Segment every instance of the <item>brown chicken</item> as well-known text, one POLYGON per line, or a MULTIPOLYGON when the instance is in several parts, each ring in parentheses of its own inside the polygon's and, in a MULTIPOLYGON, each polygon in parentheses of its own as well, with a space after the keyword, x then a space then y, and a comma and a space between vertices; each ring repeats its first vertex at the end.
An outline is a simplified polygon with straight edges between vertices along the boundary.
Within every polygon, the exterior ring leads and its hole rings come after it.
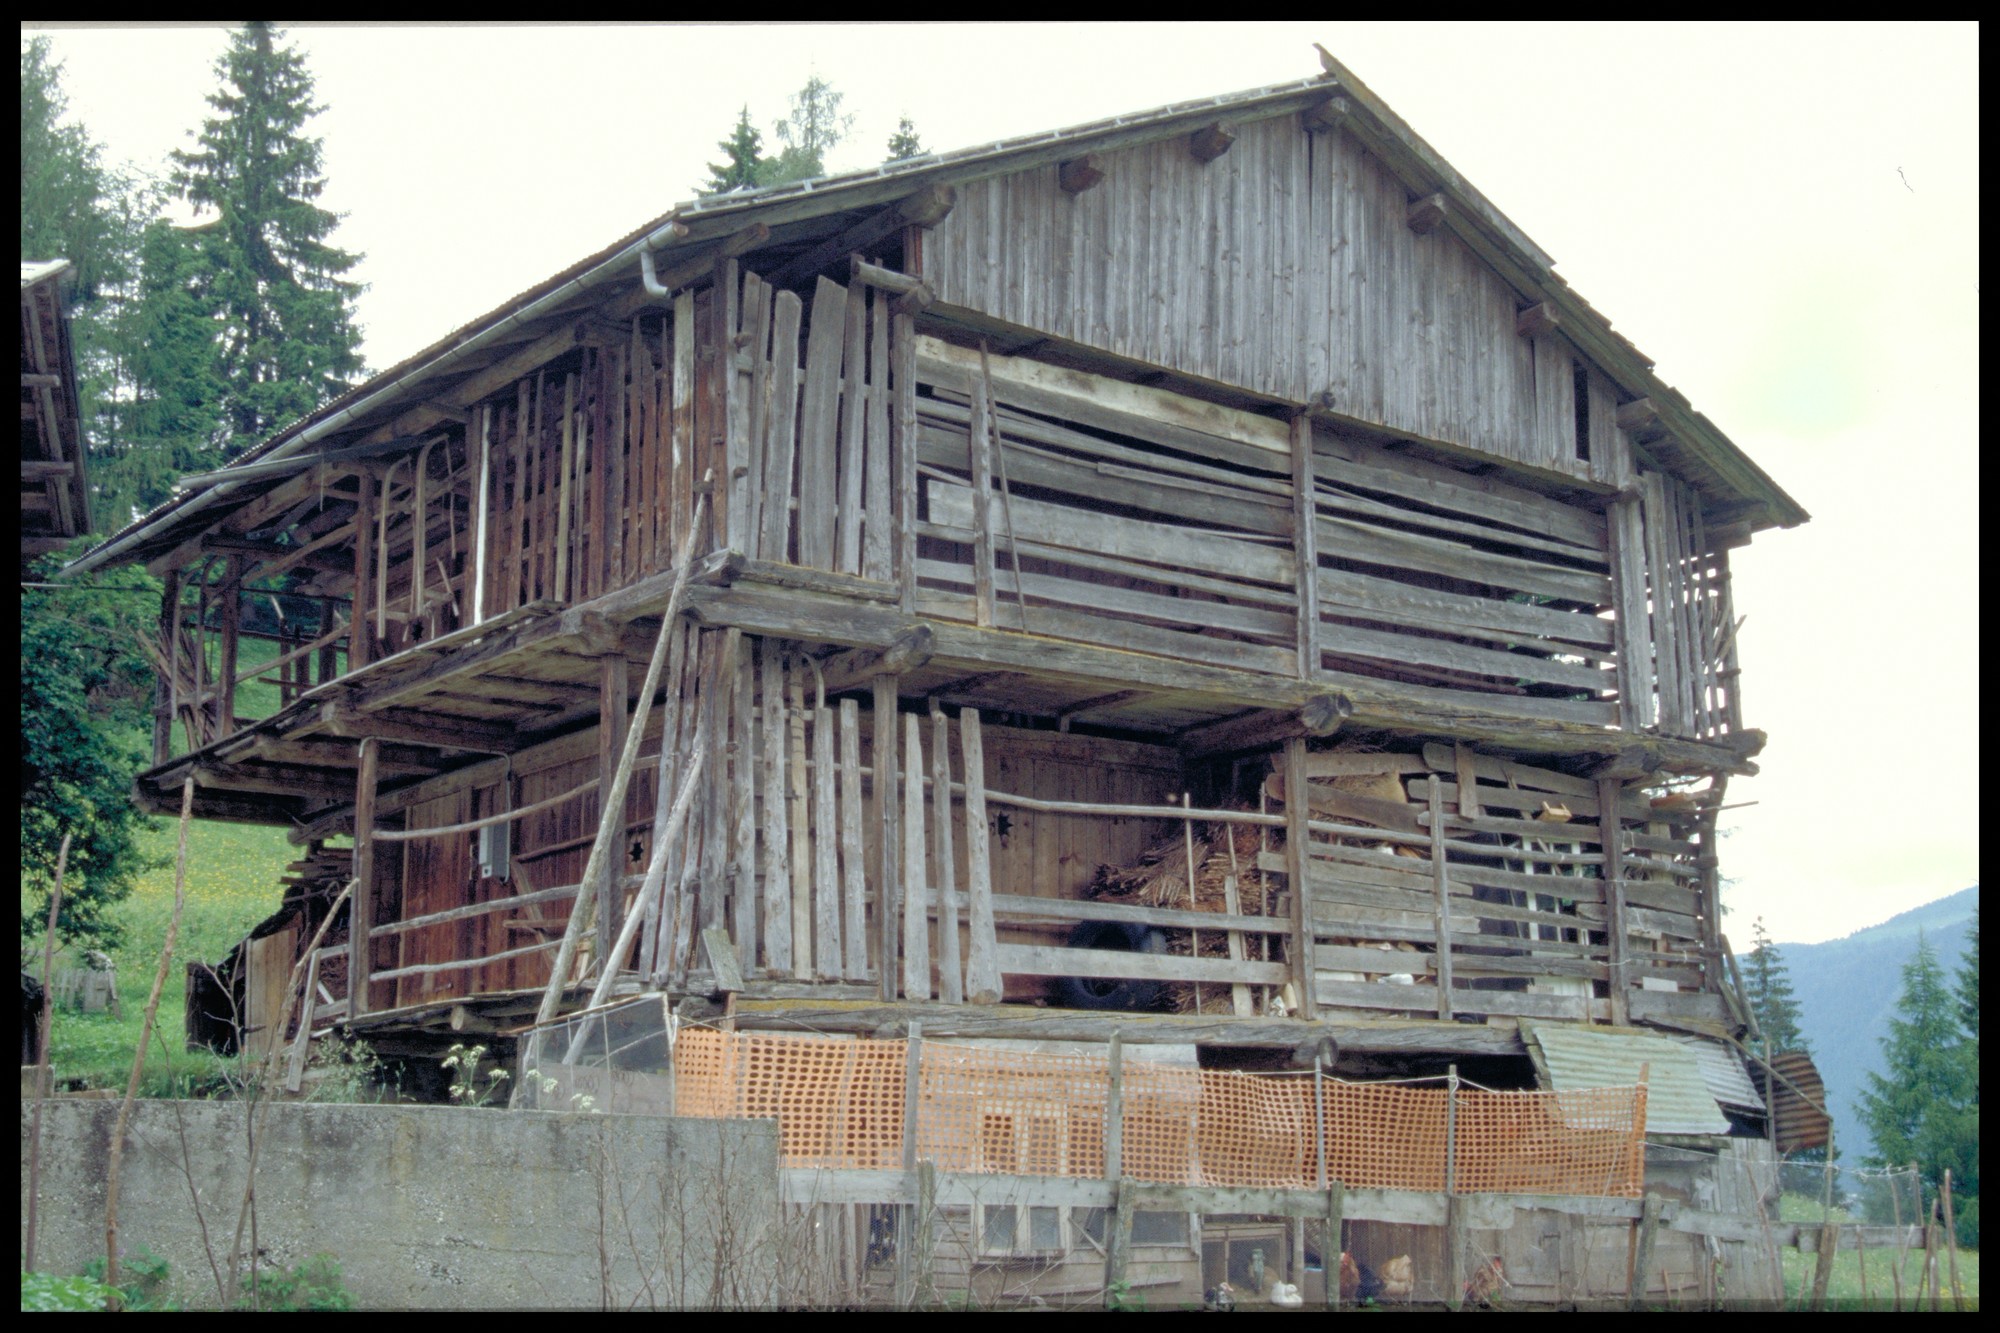
POLYGON ((1355 1300, 1361 1285, 1361 1271, 1350 1254, 1343 1251, 1340 1255, 1338 1277, 1340 1298, 1343 1303, 1351 1303, 1355 1300))
POLYGON ((1412 1257, 1405 1253, 1384 1262, 1377 1271, 1383 1288, 1381 1294, 1384 1299, 1408 1301, 1414 1292, 1414 1275, 1412 1257))
POLYGON ((1471 1279, 1467 1282, 1464 1293, 1467 1303, 1482 1306, 1490 1304, 1494 1295, 1508 1285, 1501 1259, 1496 1256, 1481 1266, 1471 1279))

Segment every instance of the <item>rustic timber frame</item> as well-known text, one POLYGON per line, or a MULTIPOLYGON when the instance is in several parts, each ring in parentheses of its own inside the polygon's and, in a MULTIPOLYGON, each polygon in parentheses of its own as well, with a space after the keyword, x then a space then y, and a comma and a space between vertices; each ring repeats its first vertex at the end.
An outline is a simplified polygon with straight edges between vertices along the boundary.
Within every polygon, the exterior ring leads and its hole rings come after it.
POLYGON ((357 881, 346 937, 311 959, 309 1032, 339 1019, 378 1032, 554 1015, 626 990, 728 997, 730 1021, 751 1027, 1104 1041, 1116 1032, 1310 1062, 1324 1037, 1350 1072, 1486 1058, 1529 1069, 1513 1020, 1656 1026, 1729 1038, 1742 1024, 1719 928, 1716 816, 1729 774, 1750 772, 1764 736, 1744 724, 1727 552, 1806 514, 1550 271, 1550 260, 1345 72, 1029 140, 679 208, 253 450, 78 562, 144 560, 164 577, 155 758, 137 793, 153 809, 192 776, 203 816, 291 824, 305 898, 357 881), (1190 885, 1214 863, 1218 901, 1109 902, 1101 870, 1139 862, 1176 844, 1190 885), (1120 1002, 1162 985, 1191 1013, 1120 1002))

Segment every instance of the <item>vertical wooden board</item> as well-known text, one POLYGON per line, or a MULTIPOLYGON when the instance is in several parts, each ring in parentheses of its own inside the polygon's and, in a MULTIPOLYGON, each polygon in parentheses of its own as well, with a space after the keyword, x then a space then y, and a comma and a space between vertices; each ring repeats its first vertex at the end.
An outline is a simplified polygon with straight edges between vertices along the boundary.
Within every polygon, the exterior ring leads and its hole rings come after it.
POLYGON ((981 344, 981 377, 974 387, 968 430, 968 451, 970 462, 973 503, 975 623, 982 628, 993 626, 995 609, 994 543, 991 526, 992 428, 994 405, 986 350, 981 344))
POLYGON ((730 872, 733 913, 733 940, 740 965, 754 971, 757 957, 756 813, 754 772, 757 764, 754 721, 755 683, 749 640, 733 629, 729 631, 728 668, 731 679, 732 742, 729 750, 731 797, 731 847, 730 872))
MULTIPOLYGON (((728 863, 731 841, 729 826, 729 796, 727 753, 732 734, 727 704, 734 675, 734 649, 739 630, 705 633, 701 684, 706 754, 701 799, 703 815, 703 856, 701 864, 699 929, 706 930, 723 926, 725 897, 729 884, 728 863)), ((686 967, 688 954, 683 953, 676 967, 686 967)))
POLYGON ((866 392, 866 437, 863 575, 869 579, 887 582, 892 576, 892 542, 891 455, 888 406, 891 384, 889 369, 889 301, 886 293, 877 290, 868 296, 872 318, 872 338, 868 360, 866 392))
POLYGON ((880 675, 873 680, 873 711, 870 743, 877 831, 874 859, 878 983, 883 1000, 895 999, 898 971, 897 924, 901 907, 901 822, 902 804, 898 782, 898 678, 880 675))
POLYGON ((1640 484, 1649 585, 1652 598, 1652 619, 1660 726, 1669 736, 1686 736, 1688 729, 1684 700, 1684 681, 1679 672, 1681 657, 1678 642, 1679 619, 1672 601, 1674 593, 1669 519, 1665 510, 1665 497, 1659 474, 1641 473, 1640 484))
POLYGON ((975 1004, 997 1004, 1002 996, 1002 982, 997 956, 985 790, 984 756, 979 714, 967 708, 960 715, 961 744, 965 771, 969 909, 971 933, 967 980, 968 999, 975 1004))
POLYGON ((903 837, 903 987, 906 1000, 928 1000, 931 996, 928 933, 929 894, 925 855, 924 768, 918 719, 913 715, 905 718, 905 749, 902 833, 903 837))
POLYGON ((745 272, 744 281, 744 321, 750 367, 745 391, 747 396, 743 436, 743 463, 746 469, 740 548, 752 559, 763 559, 761 538, 764 506, 765 437, 769 428, 772 366, 770 356, 773 291, 757 274, 745 272))
POLYGON ((905 615, 915 615, 918 500, 915 335, 913 317, 899 313, 892 322, 892 351, 895 404, 895 442, 897 574, 901 591, 901 609, 905 615))
POLYGON ((793 967, 789 816, 787 761, 789 728, 784 699, 784 674, 781 654, 775 639, 757 640, 763 749, 763 877, 765 964, 768 975, 789 975, 793 967))
POLYGON ((1318 521, 1312 455, 1313 428, 1309 416, 1302 412, 1294 417, 1290 433, 1292 457, 1292 482, 1294 502, 1292 537, 1295 551, 1297 599, 1296 641, 1298 672, 1302 679, 1315 680, 1322 667, 1319 597, 1318 521))
POLYGON ((625 378, 619 385, 621 410, 627 442, 625 476, 627 519, 623 532, 624 560, 621 582, 635 580, 651 569, 650 523, 653 499, 651 486, 652 456, 647 430, 648 416, 644 388, 650 382, 651 356, 643 334, 644 314, 634 317, 624 359, 625 378))
POLYGON ((554 553, 551 591, 557 600, 567 602, 573 597, 570 576, 574 563, 571 557, 572 515, 576 494, 573 478, 576 449, 575 399, 577 376, 571 373, 564 377, 561 417, 559 424, 560 450, 555 491, 554 553))
POLYGON ((869 979, 866 910, 866 879, 863 861, 863 810, 861 792, 858 701, 847 698, 839 703, 839 846, 845 919, 844 928, 844 976, 848 981, 863 982, 869 979))
POLYGON ((803 668, 795 664, 788 669, 789 725, 787 769, 789 810, 792 925, 794 942, 794 976, 800 980, 813 980, 815 959, 812 891, 813 865, 811 852, 806 743, 806 716, 803 668))
POLYGON ((791 498, 799 491, 794 477, 797 469, 799 346, 802 304, 795 292, 781 291, 775 297, 772 346, 772 372, 769 384, 768 428, 765 449, 763 534, 760 547, 762 559, 780 563, 793 561, 791 498))
POLYGON ((863 497, 866 341, 867 337, 866 287, 857 285, 846 303, 841 379, 837 461, 839 504, 836 533, 836 568, 843 573, 860 574, 861 520, 863 497))
POLYGON ((817 282, 808 333, 799 446, 799 565, 815 569, 832 569, 835 550, 836 464, 835 456, 840 362, 846 322, 847 291, 823 276, 817 282))
POLYGON ((694 484, 699 475, 695 465, 697 451, 695 409, 697 375, 696 364, 699 331, 696 295, 684 290, 675 300, 670 330, 672 337, 671 370, 671 444, 666 456, 667 486, 657 541, 661 544, 655 560, 656 567, 664 567, 678 547, 686 524, 692 521, 694 484))
POLYGON ((834 712, 822 705, 814 710, 812 721, 812 817, 815 965, 820 979, 835 980, 843 974, 839 872, 838 859, 839 828, 836 797, 838 778, 834 764, 834 712))
POLYGON ((1609 1016, 1611 1024, 1623 1026, 1628 1022, 1630 941, 1626 919, 1625 892, 1624 837, 1622 821, 1618 813, 1623 799, 1621 784, 1616 779, 1599 779, 1598 784, 1600 846, 1605 859, 1603 885, 1607 911, 1606 934, 1607 939, 1609 1016))
POLYGON ((933 804, 934 844, 934 875, 932 881, 936 886, 938 948, 937 953, 940 977, 940 998, 949 1003, 962 1003, 964 996, 959 927, 956 900, 956 872, 950 787, 951 783, 950 750, 946 720, 940 710, 932 713, 931 789, 933 804))
POLYGON ((1634 729, 1652 728, 1656 720, 1653 652, 1646 598, 1645 559, 1640 502, 1630 498, 1615 500, 1609 508, 1608 532, 1617 606, 1617 661, 1624 726, 1634 729))
POLYGON ((1437 1016, 1440 1021, 1450 1021, 1452 1017, 1453 986, 1451 936, 1451 913, 1448 857, 1442 833, 1444 825, 1440 783, 1434 773, 1428 780, 1427 801, 1432 842, 1429 850, 1435 898, 1434 917, 1437 1016))
POLYGON ((723 456, 717 477, 726 495, 726 521, 717 523, 717 532, 725 535, 721 543, 738 552, 747 550, 748 487, 749 483, 748 448, 749 389, 747 372, 738 368, 739 351, 748 341, 756 321, 756 311, 747 303, 756 299, 755 289, 745 290, 739 279, 737 262, 732 257, 717 264, 720 308, 716 336, 717 375, 721 409, 714 429, 724 438, 723 456))

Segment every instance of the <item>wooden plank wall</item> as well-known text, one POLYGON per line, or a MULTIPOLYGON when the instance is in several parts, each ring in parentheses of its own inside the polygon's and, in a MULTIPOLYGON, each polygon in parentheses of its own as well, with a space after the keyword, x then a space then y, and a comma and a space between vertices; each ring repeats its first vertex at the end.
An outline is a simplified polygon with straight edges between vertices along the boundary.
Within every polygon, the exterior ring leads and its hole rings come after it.
MULTIPOLYGON (((1634 991, 1647 991, 1653 1010, 1688 1017, 1720 1017, 1719 983, 1705 929, 1706 891, 1698 862, 1715 851, 1694 803, 1670 802, 1657 808, 1641 790, 1623 789, 1614 819, 1603 823, 1597 783, 1526 764, 1432 743, 1417 753, 1325 751, 1308 756, 1310 817, 1347 827, 1341 835, 1316 830, 1308 847, 1306 892, 1315 940, 1316 994, 1321 1007, 1391 1010, 1421 1015, 1509 1014, 1583 1021, 1621 1020, 1634 991), (1447 841, 1441 875, 1432 858, 1428 805, 1434 782, 1447 841), (1620 829, 1618 899, 1611 896, 1604 842, 1606 827, 1620 829), (1400 839, 1367 837, 1363 827, 1406 835, 1400 839), (1450 944, 1448 961, 1439 954, 1440 920, 1450 944)), ((1269 873, 1286 873, 1285 856, 1266 851, 1259 863, 1269 873)), ((1274 775, 1266 787, 1282 803, 1284 783, 1274 775)))
POLYGON ((1333 411, 1397 431, 1562 473, 1622 486, 1631 458, 1623 436, 1609 429, 1610 404, 1592 412, 1590 461, 1578 458, 1572 350, 1561 337, 1523 338, 1515 331, 1520 296, 1445 227, 1421 235, 1408 225, 1409 192, 1360 142, 1340 131, 1312 134, 1290 115, 1230 126, 1235 139, 1227 154, 1203 164, 1181 136, 1099 155, 1103 182, 1077 195, 1061 190, 1055 165, 960 185, 954 211, 925 236, 923 276, 943 301, 1129 358, 1300 404, 1330 393, 1333 411))

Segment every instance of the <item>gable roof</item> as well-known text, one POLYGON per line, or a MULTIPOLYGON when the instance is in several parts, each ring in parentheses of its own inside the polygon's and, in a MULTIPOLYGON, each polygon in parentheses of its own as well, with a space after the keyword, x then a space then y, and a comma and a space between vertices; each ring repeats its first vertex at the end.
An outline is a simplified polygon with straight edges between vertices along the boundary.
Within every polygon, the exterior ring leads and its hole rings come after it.
MULTIPOLYGON (((472 373, 482 352, 522 326, 567 314, 591 301, 596 288, 637 278, 641 253, 656 252, 669 261, 695 263, 720 254, 727 242, 754 227, 770 229, 758 252, 801 252, 870 211, 891 205, 926 187, 951 186, 1185 133, 1220 120, 1243 122, 1293 114, 1332 102, 1344 129, 1357 135, 1416 196, 1442 194, 1448 204, 1446 225, 1516 290, 1524 306, 1547 301, 1558 313, 1563 330, 1642 410, 1634 413, 1634 429, 1658 463, 1733 496, 1752 529, 1803 523, 1809 515, 1735 444, 1652 371, 1653 363, 1553 272, 1553 261, 1342 65, 1327 75, 1189 101, 985 144, 757 190, 740 190, 686 202, 511 299, 282 430, 237 459, 232 467, 299 456, 340 431, 381 424, 396 409, 436 395, 445 377, 472 373)), ((65 572, 82 572, 114 560, 151 558, 222 515, 220 506, 256 495, 248 481, 211 486, 167 501, 78 560, 65 572)))

